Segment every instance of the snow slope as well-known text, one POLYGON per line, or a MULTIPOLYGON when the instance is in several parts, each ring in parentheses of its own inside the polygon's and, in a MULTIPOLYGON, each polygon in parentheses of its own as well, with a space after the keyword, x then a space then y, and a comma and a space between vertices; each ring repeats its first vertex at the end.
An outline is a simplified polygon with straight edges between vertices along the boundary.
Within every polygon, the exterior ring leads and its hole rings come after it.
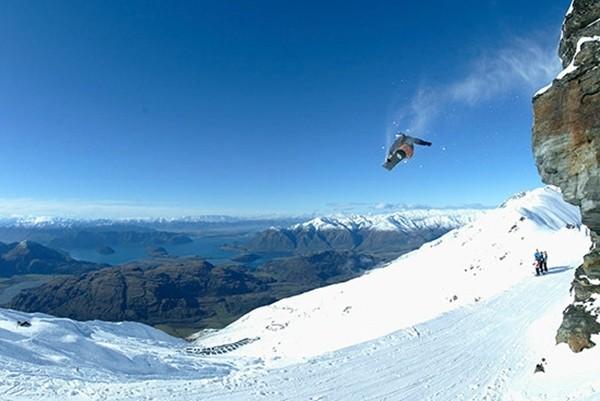
POLYGON ((549 252, 550 265, 577 266, 590 246, 587 230, 582 226, 578 209, 565 203, 557 189, 547 187, 514 197, 499 208, 488 212, 473 223, 450 232, 438 240, 400 258, 384 268, 373 271, 357 279, 319 289, 254 310, 219 332, 210 334, 197 340, 197 346, 213 346, 223 343, 231 343, 244 338, 260 338, 260 340, 234 351, 233 355, 263 357, 268 363, 287 364, 377 338, 434 318, 445 312, 485 300, 506 290, 532 274, 532 256, 536 247, 549 252))
POLYGON ((555 346, 553 334, 560 323, 563 308, 568 302, 567 288, 574 272, 563 267, 553 267, 548 276, 521 281, 511 289, 487 301, 451 311, 437 318, 368 342, 311 359, 305 363, 272 370, 265 374, 228 383, 224 391, 218 387, 192 391, 188 396, 217 401, 246 400, 284 400, 289 401, 312 400, 334 401, 365 400, 378 401, 385 400, 438 401, 461 400, 498 401, 596 401, 600 399, 600 380, 596 374, 600 369, 600 351, 592 350, 582 354, 572 354, 566 345, 555 346), (534 367, 543 357, 547 360, 546 373, 533 374, 534 367))
MULTIPOLYGON (((186 378, 164 374, 154 378, 113 374, 103 377, 89 377, 94 371, 78 373, 68 365, 50 372, 45 365, 38 365, 34 371, 24 373, 22 364, 5 365, 9 357, 0 351, 0 399, 9 401, 68 400, 170 400, 187 401, 320 400, 324 401, 381 400, 441 401, 456 400, 507 401, 591 401, 600 399, 600 380, 597 376, 600 366, 600 352, 594 349, 581 354, 572 354, 566 345, 554 346, 553 334, 561 319, 561 311, 568 302, 567 288, 572 278, 572 270, 554 266, 548 276, 523 281, 498 296, 464 308, 458 308, 431 320, 377 339, 310 359, 305 363, 267 370, 259 363, 225 356, 218 358, 198 358, 186 361, 179 359, 180 367, 192 369, 192 373, 186 378), (193 378, 193 364, 209 367, 219 362, 225 369, 213 370, 214 376, 206 378, 205 371, 193 378), (549 360, 545 374, 533 374, 533 368, 543 357, 549 360)), ((137 343, 138 350, 152 352, 153 346, 137 343)))
POLYGON ((568 288, 574 272, 590 244, 586 228, 580 225, 578 210, 564 203, 556 189, 546 188, 519 195, 500 208, 381 269, 354 280, 306 293, 254 311, 223 330, 199 339, 197 346, 219 345, 257 336, 261 339, 223 355, 208 357, 184 353, 185 342, 143 325, 132 323, 75 322, 39 314, 27 314, 0 309, 0 400, 183 400, 290 400, 383 400, 588 401, 600 399, 600 347, 575 355, 564 345, 554 345, 554 335, 569 299, 568 288), (537 246, 549 252, 550 275, 532 277, 531 254, 537 246), (547 373, 533 374, 533 367, 543 358, 548 360, 547 373), (16 327, 16 320, 32 320, 31 328, 16 327))
POLYGON ((34 376, 39 373, 52 377, 80 377, 90 381, 103 380, 119 377, 147 379, 166 376, 174 378, 199 377, 212 377, 230 372, 231 368, 225 364, 208 364, 179 351, 187 344, 184 340, 178 339, 143 324, 129 322, 113 323, 98 321, 80 322, 37 313, 32 314, 0 309, 0 361, 2 369, 34 376), (17 321, 29 321, 32 327, 18 327, 17 321))

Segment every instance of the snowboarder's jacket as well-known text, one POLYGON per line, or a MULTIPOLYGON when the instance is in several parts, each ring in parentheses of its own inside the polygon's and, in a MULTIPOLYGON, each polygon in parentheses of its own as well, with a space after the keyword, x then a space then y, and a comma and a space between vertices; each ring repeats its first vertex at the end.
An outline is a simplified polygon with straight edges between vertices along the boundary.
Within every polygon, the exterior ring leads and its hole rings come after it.
POLYGON ((543 254, 541 252, 537 251, 536 251, 534 255, 535 260, 538 262, 544 261, 543 260, 543 254))
POLYGON ((387 156, 383 165, 387 170, 392 170, 400 161, 412 158, 414 153, 414 145, 431 146, 433 143, 424 140, 399 133, 395 141, 390 148, 387 156))

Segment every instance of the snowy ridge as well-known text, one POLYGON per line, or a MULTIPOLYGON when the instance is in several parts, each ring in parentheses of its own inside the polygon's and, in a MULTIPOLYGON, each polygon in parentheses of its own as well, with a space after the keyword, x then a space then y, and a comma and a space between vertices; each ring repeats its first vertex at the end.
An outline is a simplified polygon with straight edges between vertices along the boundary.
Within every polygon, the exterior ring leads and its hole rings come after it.
POLYGON ((581 215, 578 208, 568 204, 563 200, 558 187, 552 186, 547 186, 546 188, 534 191, 518 194, 514 196, 501 205, 502 208, 510 209, 526 218, 535 222, 538 226, 553 230, 560 230, 567 225, 576 226, 581 226, 581 215))
POLYGON ((45 228, 50 227, 65 228, 82 223, 79 220, 66 218, 45 216, 28 216, 24 217, 6 217, 0 218, 0 227, 30 227, 45 228))
POLYGON ((377 215, 361 215, 339 216, 319 217, 306 222, 292 226, 292 230, 314 230, 318 231, 337 230, 358 231, 362 230, 385 231, 398 231, 407 232, 431 228, 443 228, 450 229, 459 227, 468 223, 483 213, 481 210, 467 209, 416 209, 387 214, 377 215))
POLYGON ((232 352, 233 354, 260 357, 277 364, 294 362, 377 338, 428 320, 461 306, 473 305, 507 290, 532 274, 532 255, 536 247, 548 250, 552 266, 576 266, 591 244, 587 229, 582 227, 578 209, 564 202, 557 188, 547 187, 529 192, 506 202, 502 207, 486 213, 468 225, 450 232, 438 240, 400 258, 386 267, 348 282, 325 287, 254 310, 226 328, 197 340, 198 346, 213 346, 246 338, 260 337, 260 340, 232 352))

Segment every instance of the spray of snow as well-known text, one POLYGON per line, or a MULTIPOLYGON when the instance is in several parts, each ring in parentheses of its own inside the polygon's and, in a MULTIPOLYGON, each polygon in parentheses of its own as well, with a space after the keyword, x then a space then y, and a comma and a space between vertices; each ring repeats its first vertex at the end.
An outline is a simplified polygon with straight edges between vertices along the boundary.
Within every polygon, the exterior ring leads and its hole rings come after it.
POLYGON ((431 137, 431 127, 436 120, 454 106, 464 106, 473 107, 496 97, 506 95, 516 91, 524 92, 528 95, 556 75, 560 69, 560 65, 555 46, 543 45, 531 40, 515 39, 512 44, 492 54, 488 54, 473 62, 468 73, 464 77, 443 85, 420 86, 408 102, 403 102, 394 108, 389 120, 394 122, 388 129, 386 133, 388 146, 393 140, 393 136, 398 129, 413 133, 417 136, 425 138, 431 137))

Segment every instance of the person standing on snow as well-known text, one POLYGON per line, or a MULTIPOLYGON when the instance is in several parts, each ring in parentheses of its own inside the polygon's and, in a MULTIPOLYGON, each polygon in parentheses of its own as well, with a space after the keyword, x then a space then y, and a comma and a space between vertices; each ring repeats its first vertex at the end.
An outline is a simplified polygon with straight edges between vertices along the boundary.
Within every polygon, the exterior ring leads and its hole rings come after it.
POLYGON ((537 274, 538 276, 543 272, 542 268, 543 254, 538 250, 540 249, 536 249, 534 256, 535 261, 534 264, 536 272, 536 276, 537 274))
POLYGON ((534 373, 539 373, 537 372, 545 373, 547 362, 545 358, 542 358, 540 363, 537 364, 534 370, 534 373))
POLYGON ((544 251, 540 254, 542 254, 542 265, 541 267, 543 272, 548 272, 547 262, 548 256, 547 252, 545 251, 544 251))

